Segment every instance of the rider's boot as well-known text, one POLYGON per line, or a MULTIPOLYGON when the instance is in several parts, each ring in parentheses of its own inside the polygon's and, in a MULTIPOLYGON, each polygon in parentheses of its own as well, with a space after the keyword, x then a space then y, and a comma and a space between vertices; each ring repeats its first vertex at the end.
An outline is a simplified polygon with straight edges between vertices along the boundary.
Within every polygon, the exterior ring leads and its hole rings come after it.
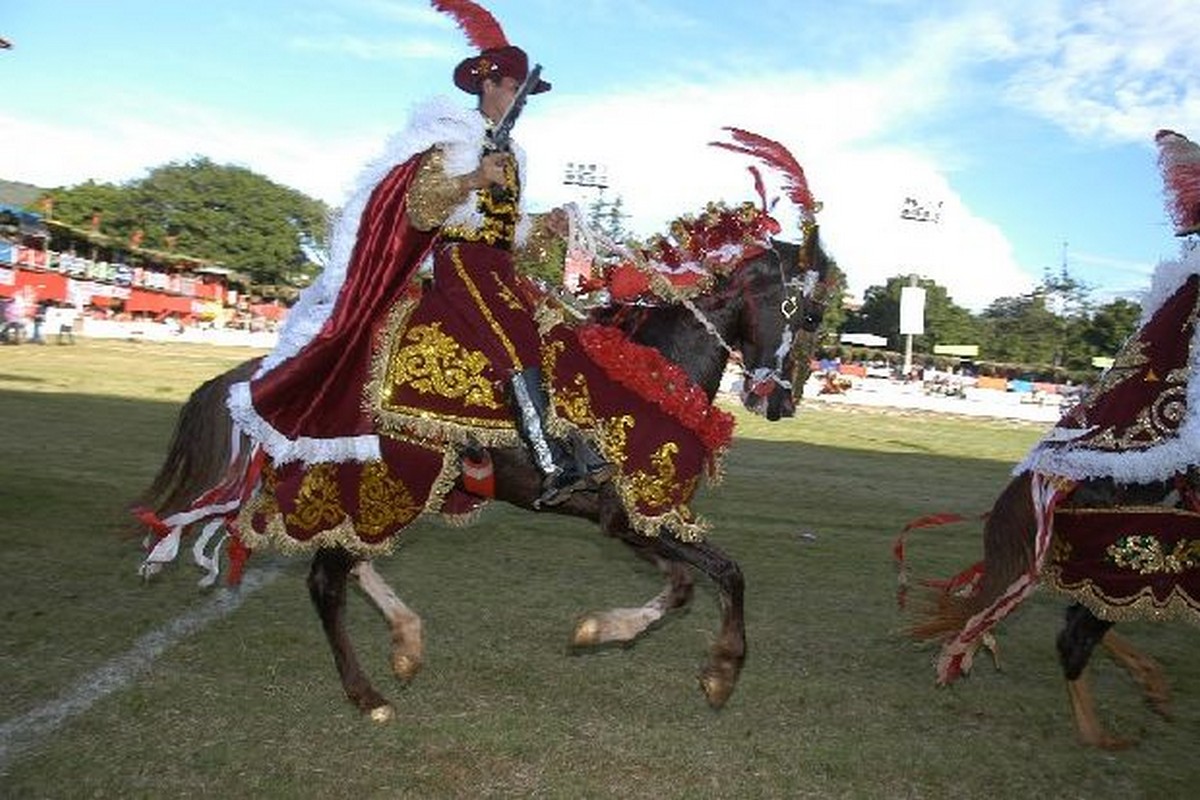
POLYGON ((575 492, 587 485, 587 472, 581 469, 577 459, 571 456, 560 442, 547 434, 545 427, 549 401, 541 382, 541 371, 536 368, 529 368, 512 375, 510 387, 517 413, 516 418, 519 432, 543 477, 542 492, 534 504, 535 508, 559 505, 575 492))
POLYGON ((588 484, 595 487, 610 480, 615 473, 615 466, 603 457, 593 444, 576 431, 572 431, 569 438, 568 443, 576 462, 576 467, 586 478, 588 484))

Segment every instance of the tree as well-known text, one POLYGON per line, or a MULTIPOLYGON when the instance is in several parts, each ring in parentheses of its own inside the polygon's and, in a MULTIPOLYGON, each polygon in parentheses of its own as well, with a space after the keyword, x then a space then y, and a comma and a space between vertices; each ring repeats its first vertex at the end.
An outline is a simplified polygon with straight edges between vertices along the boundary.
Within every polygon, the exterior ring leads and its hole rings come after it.
POLYGON ((588 224, 593 228, 600 231, 611 240, 619 243, 625 241, 629 235, 624 226, 624 221, 627 217, 623 210, 623 199, 621 195, 612 200, 608 200, 599 193, 587 209, 588 224))
POLYGON ((120 185, 88 183, 52 191, 55 219, 86 229, 97 221, 100 231, 123 243, 133 239, 145 247, 182 253, 218 263, 249 275, 254 284, 304 286, 319 268, 307 255, 305 245, 324 246, 329 209, 325 204, 241 167, 218 165, 203 157, 184 163, 173 163, 153 169, 145 178, 120 185))
POLYGON ((1060 320, 1047 306, 1045 292, 1037 290, 1027 295, 997 298, 982 314, 984 336, 981 348, 981 357, 986 360, 1011 363, 1055 365, 1060 349, 1060 320))
MULTIPOLYGON (((920 279, 917 284, 926 290, 924 311, 925 334, 913 337, 914 350, 931 353, 937 344, 968 344, 977 343, 981 334, 980 327, 970 312, 954 303, 944 287, 929 279, 920 279)), ((910 284, 909 276, 896 276, 889 279, 885 286, 870 286, 864 294, 864 302, 859 311, 847 315, 846 327, 858 332, 870 333, 887 338, 891 349, 902 349, 902 337, 899 332, 900 314, 900 301, 902 289, 910 284)))
POLYGON ((1141 316, 1141 306, 1123 298, 1118 298, 1096 310, 1084 335, 1083 339, 1089 349, 1092 356, 1114 356, 1122 345, 1135 331, 1141 316))

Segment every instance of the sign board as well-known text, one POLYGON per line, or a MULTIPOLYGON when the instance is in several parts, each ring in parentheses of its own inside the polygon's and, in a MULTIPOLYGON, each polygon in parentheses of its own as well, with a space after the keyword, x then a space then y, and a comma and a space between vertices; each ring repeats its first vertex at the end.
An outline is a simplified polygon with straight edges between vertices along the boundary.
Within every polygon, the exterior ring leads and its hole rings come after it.
POLYGON ((979 350, 979 345, 935 345, 933 351, 935 355, 941 355, 954 356, 968 358, 974 358, 978 356, 979 350))
POLYGON ((924 312, 926 289, 919 287, 908 286, 901 287, 899 333, 903 335, 924 335, 924 312))
POLYGON ((885 347, 888 343, 888 338, 868 333, 842 333, 839 338, 840 343, 870 347, 885 347))

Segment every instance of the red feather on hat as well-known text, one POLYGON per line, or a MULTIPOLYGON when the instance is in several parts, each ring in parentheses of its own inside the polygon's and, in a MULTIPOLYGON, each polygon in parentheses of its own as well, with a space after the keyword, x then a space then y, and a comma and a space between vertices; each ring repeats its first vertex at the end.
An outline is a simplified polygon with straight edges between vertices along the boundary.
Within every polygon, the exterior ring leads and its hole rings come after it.
POLYGON ((730 132, 735 142, 710 142, 710 145, 753 156, 782 173, 785 179, 784 188, 788 196, 804 213, 810 221, 820 206, 810 192, 803 169, 787 148, 780 143, 757 134, 734 127, 722 128, 730 132))
POLYGON ((472 44, 482 51, 506 47, 509 43, 499 23, 488 10, 469 0, 431 0, 432 7, 453 17, 472 44))

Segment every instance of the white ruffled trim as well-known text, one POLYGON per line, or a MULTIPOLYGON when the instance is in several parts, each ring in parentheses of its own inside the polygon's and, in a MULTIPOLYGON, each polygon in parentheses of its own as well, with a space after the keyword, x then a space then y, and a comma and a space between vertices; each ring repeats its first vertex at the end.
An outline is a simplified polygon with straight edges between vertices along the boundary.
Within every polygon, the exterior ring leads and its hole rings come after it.
MULTIPOLYGON (((288 315, 275 348, 263 360, 254 377, 259 378, 297 355, 324 327, 332 313, 343 285, 365 206, 376 186, 398 165, 438 144, 443 148, 447 173, 456 177, 475 170, 486 138, 486 120, 478 110, 465 108, 443 95, 414 106, 407 128, 389 139, 382 154, 365 167, 356 181, 356 188, 332 225, 329 263, 312 284, 304 289, 288 315)), ((297 460, 309 463, 336 461, 366 461, 380 458, 379 437, 372 435, 319 439, 304 437, 291 440, 264 420, 253 407, 248 383, 232 385, 226 403, 238 428, 260 443, 277 464, 297 460)), ((462 227, 479 228, 483 221, 472 196, 451 212, 448 221, 462 227)), ((525 152, 513 142, 520 183, 526 185, 525 152)), ((521 212, 516 233, 518 245, 526 242, 531 221, 521 212)))
MULTIPOLYGON (((1030 470, 1080 480, 1107 476, 1120 483, 1144 483, 1166 479, 1177 473, 1200 463, 1200 339, 1200 326, 1196 327, 1190 347, 1189 377, 1186 393, 1187 412, 1174 437, 1158 445, 1141 451, 1115 453, 1084 449, 1054 448, 1048 445, 1071 438, 1071 429, 1052 429, 1014 470, 1016 475, 1030 470)), ((1192 249, 1177 261, 1163 262, 1157 267, 1149 289, 1144 296, 1139 332, 1171 296, 1179 290, 1191 275, 1200 273, 1200 250, 1192 249)))
POLYGON ((381 459, 381 454, 378 436, 373 434, 326 438, 300 437, 293 439, 280 432, 258 414, 253 405, 249 382, 239 382, 230 387, 227 406, 236 425, 264 449, 276 464, 300 461, 306 464, 349 461, 366 462, 381 459))

